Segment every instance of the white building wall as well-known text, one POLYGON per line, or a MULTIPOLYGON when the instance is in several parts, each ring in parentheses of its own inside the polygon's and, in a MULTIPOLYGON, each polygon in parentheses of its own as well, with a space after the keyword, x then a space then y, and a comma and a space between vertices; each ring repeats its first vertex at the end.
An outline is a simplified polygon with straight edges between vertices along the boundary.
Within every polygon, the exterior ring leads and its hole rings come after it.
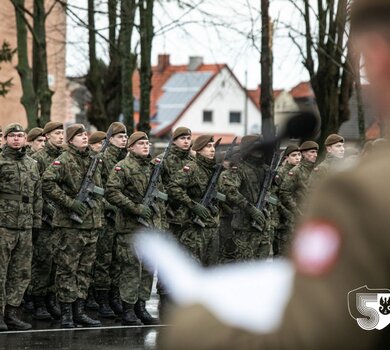
POLYGON ((243 90, 225 67, 205 89, 178 121, 172 127, 173 131, 177 126, 187 126, 195 133, 233 134, 237 136, 244 136, 245 104, 247 100, 248 119, 248 133, 261 133, 261 114, 254 104, 249 98, 247 99, 243 90), (229 123, 229 112, 241 112, 241 123, 229 123), (203 110, 212 111, 213 115, 213 122, 203 122, 203 110))

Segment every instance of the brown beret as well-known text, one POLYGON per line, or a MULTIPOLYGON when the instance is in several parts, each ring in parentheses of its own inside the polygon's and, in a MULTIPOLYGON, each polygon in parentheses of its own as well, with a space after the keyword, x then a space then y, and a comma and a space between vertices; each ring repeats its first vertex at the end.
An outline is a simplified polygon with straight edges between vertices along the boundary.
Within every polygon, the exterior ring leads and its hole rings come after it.
POLYGON ((312 141, 305 141, 305 142, 301 144, 299 148, 301 152, 302 151, 306 151, 314 149, 318 151, 319 150, 319 146, 316 142, 312 141))
MULTIPOLYGON (((247 156, 247 154, 250 150, 253 143, 257 142, 262 140, 262 139, 261 135, 246 135, 242 137, 240 144, 240 149, 243 156, 247 156)), ((258 153, 257 150, 256 153, 258 153)))
POLYGON ((106 137, 106 133, 102 131, 97 131, 93 133, 92 133, 89 138, 89 144, 95 144, 105 139, 106 137))
POLYGON ((116 134, 123 133, 127 133, 127 131, 126 127, 123 123, 119 122, 114 122, 110 125, 109 129, 112 128, 112 136, 114 136, 116 134))
POLYGON ((83 124, 74 124, 67 128, 66 133, 66 141, 69 142, 74 136, 78 134, 86 131, 86 130, 83 124))
POLYGON ((132 146, 135 143, 140 140, 148 140, 148 137, 146 133, 139 131, 135 131, 137 132, 132 133, 129 138, 128 141, 128 147, 132 146))
POLYGON ((25 132, 25 130, 23 126, 21 124, 17 123, 12 123, 7 126, 6 126, 4 130, 4 135, 2 136, 6 137, 10 132, 25 132))
POLYGON ((193 147, 192 145, 192 150, 196 151, 196 152, 201 150, 209 143, 214 141, 213 135, 200 135, 202 136, 198 136, 194 142, 193 147))
POLYGON ((33 141, 40 136, 42 136, 43 129, 41 128, 36 127, 32 129, 28 132, 27 139, 28 143, 29 142, 33 141))
POLYGON ((337 134, 332 134, 328 136, 325 141, 325 146, 330 146, 336 143, 340 142, 344 143, 344 138, 341 136, 337 134))
POLYGON ((288 145, 285 150, 284 152, 284 156, 287 156, 294 152, 299 151, 300 151, 300 148, 296 145, 288 145))
POLYGON ((180 127, 176 128, 172 136, 174 140, 181 136, 186 135, 192 135, 192 133, 190 129, 185 127, 180 127))
POLYGON ((64 123, 58 122, 51 121, 51 122, 46 123, 43 129, 42 134, 43 135, 45 135, 55 130, 59 129, 63 130, 64 129, 63 124, 64 123))

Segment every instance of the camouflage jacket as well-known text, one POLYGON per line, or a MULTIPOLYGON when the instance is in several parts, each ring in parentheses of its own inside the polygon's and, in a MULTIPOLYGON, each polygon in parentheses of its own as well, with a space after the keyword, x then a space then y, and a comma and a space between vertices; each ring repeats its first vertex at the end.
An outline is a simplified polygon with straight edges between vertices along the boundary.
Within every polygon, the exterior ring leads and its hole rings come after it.
MULTIPOLYGON (((181 169, 188 163, 194 159, 191 155, 189 150, 187 151, 181 149, 173 144, 170 149, 168 155, 163 164, 162 179, 164 186, 168 187, 172 180, 181 169)), ((169 196, 168 195, 167 210, 167 218, 168 222, 178 225, 182 224, 187 214, 187 208, 179 203, 169 196)), ((153 160, 153 162, 157 158, 162 159, 163 155, 162 153, 153 160)))
POLYGON ((337 169, 340 165, 343 160, 332 155, 333 154, 327 153, 326 157, 325 158, 318 166, 316 170, 315 174, 313 174, 311 181, 311 183, 315 185, 318 181, 320 181, 324 179, 332 172, 336 171, 337 169))
MULTIPOLYGON (((49 142, 47 142, 44 147, 44 148, 39 151, 34 153, 31 157, 37 161, 39 172, 41 176, 46 169, 56 158, 60 156, 63 150, 62 148, 57 147, 53 145, 49 142)), ((52 219, 54 213, 55 203, 51 200, 43 193, 42 198, 43 196, 43 212, 44 214, 43 218, 47 217, 52 219)), ((50 227, 43 219, 42 224, 43 227, 50 228, 50 227)))
MULTIPOLYGON (((216 165, 215 160, 211 160, 197 154, 194 160, 189 162, 181 169, 171 176, 171 182, 166 185, 167 192, 172 201, 176 201, 183 207, 182 217, 182 224, 192 223, 192 219, 194 218, 190 209, 200 202, 205 192, 210 179, 212 176, 216 165)), ((211 228, 219 226, 219 215, 212 215, 210 211, 210 217, 206 220, 202 220, 207 227, 211 228)))
POLYGON ((27 146, 26 147, 26 154, 31 157, 34 153, 36 153, 36 151, 34 151, 30 145, 29 145, 27 146))
POLYGON ((4 145, 3 151, 0 156, 0 227, 16 229, 22 229, 39 228, 41 225, 42 203, 41 182, 36 161, 32 159, 25 154, 25 150, 18 151, 4 145))
POLYGON ((235 167, 233 167, 220 179, 221 191, 226 195, 227 201, 233 208, 233 213, 232 228, 238 230, 252 230, 252 220, 250 216, 247 212, 247 208, 249 204, 255 205, 258 200, 264 180, 267 167, 265 164, 257 165, 249 160, 244 160, 235 167))
MULTIPOLYGON (((58 227, 89 229, 100 228, 102 224, 101 220, 102 210, 102 197, 97 195, 94 197, 95 207, 87 210, 86 214, 82 217, 83 223, 78 223, 70 219, 71 212, 70 208, 82 184, 82 182, 87 172, 91 162, 91 158, 89 149, 84 152, 80 151, 70 144, 65 151, 55 160, 52 162, 44 172, 42 177, 43 187, 43 191, 48 198, 54 201, 57 206, 53 218, 53 226, 58 227)), ((101 165, 99 165, 97 170, 94 175, 94 184, 102 188, 101 173, 101 165)))
POLYGON ((301 163, 291 169, 284 178, 279 190, 279 198, 281 202, 284 207, 288 212, 286 219, 291 222, 293 222, 296 215, 301 214, 299 209, 302 202, 306 197, 308 190, 310 182, 310 177, 312 173, 315 168, 315 164, 302 158, 301 163))
MULTIPOLYGON (((120 161, 111 172, 107 181, 105 197, 108 202, 119 208, 116 217, 116 228, 119 233, 129 233, 143 227, 137 220, 140 213, 140 209, 150 178, 153 168, 150 157, 144 158, 133 153, 129 152, 126 158, 120 161)), ((161 217, 164 206, 163 201, 157 198, 158 212, 154 214, 150 225, 161 229, 161 217)), ((163 192, 163 187, 161 182, 159 189, 163 192)))

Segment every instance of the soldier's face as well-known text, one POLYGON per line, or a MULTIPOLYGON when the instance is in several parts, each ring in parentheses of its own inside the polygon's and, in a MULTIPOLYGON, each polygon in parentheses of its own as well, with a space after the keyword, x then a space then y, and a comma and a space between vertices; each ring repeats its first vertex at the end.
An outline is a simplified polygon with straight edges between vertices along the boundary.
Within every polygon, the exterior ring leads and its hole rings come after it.
POLYGON ((294 165, 294 166, 299 164, 302 156, 301 157, 301 152, 298 151, 290 153, 287 157, 287 162, 292 165, 294 165))
POLYGON ((25 146, 27 141, 26 134, 23 132, 11 132, 6 136, 5 140, 6 144, 10 147, 14 149, 20 149, 25 146))
POLYGON ((75 135, 69 142, 71 144, 77 148, 81 150, 85 150, 88 146, 88 136, 87 132, 83 132, 75 135))
POLYGON ((330 146, 327 146, 327 152, 332 154, 336 157, 342 159, 340 158, 344 158, 344 154, 345 150, 344 145, 342 142, 339 142, 330 146))
POLYGON ((314 150, 303 151, 302 154, 303 158, 310 162, 315 163, 317 158, 318 153, 317 150, 316 150, 312 149, 314 150))
POLYGON ((89 145, 92 150, 97 153, 100 152, 101 149, 103 144, 103 140, 97 143, 93 144, 91 144, 89 145))
POLYGON ((189 150, 189 149, 191 145, 191 135, 184 135, 175 139, 175 140, 173 143, 178 147, 183 150, 189 150))
POLYGON ((126 133, 119 133, 117 134, 116 134, 110 138, 110 143, 119 148, 126 148, 127 142, 128 137, 126 133))
POLYGON ((38 137, 30 143, 32 149, 37 152, 38 151, 44 148, 45 143, 46 139, 44 136, 40 136, 38 137))
POLYGON ((64 130, 62 129, 58 129, 46 134, 46 136, 47 140, 53 145, 57 147, 59 147, 63 144, 64 140, 64 130))
POLYGON ((214 159, 215 155, 215 151, 214 142, 209 142, 204 148, 197 152, 201 155, 206 158, 210 159, 214 159))
POLYGON ((131 151, 137 155, 144 157, 146 157, 149 155, 150 149, 150 144, 148 140, 139 140, 136 142, 131 146, 130 147, 130 151, 131 151))

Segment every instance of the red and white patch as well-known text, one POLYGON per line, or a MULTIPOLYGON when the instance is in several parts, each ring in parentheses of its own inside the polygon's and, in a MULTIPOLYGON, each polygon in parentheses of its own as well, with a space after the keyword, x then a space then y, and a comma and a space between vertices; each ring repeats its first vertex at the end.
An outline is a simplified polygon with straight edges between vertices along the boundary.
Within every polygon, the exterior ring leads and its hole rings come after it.
POLYGON ((233 171, 237 171, 238 167, 236 166, 232 166, 231 169, 233 171))
POLYGON ((319 168, 318 170, 318 167, 316 167, 312 170, 315 172, 318 172, 319 168))
POLYGON ((123 169, 119 166, 117 166, 113 169, 115 169, 115 171, 120 171, 123 169))
POLYGON ((326 221, 313 221, 305 224, 299 228, 292 246, 292 257, 298 271, 307 275, 318 276, 322 275, 330 270, 338 259, 341 245, 341 235, 337 227, 326 221))
POLYGON ((61 165, 61 162, 57 160, 56 160, 52 162, 52 165, 61 165))
POLYGON ((183 169, 183 171, 187 173, 188 172, 190 171, 190 167, 188 166, 184 166, 183 169))
POLYGON ((290 176, 293 176, 294 174, 294 173, 290 171, 291 172, 288 172, 289 177, 290 176))

